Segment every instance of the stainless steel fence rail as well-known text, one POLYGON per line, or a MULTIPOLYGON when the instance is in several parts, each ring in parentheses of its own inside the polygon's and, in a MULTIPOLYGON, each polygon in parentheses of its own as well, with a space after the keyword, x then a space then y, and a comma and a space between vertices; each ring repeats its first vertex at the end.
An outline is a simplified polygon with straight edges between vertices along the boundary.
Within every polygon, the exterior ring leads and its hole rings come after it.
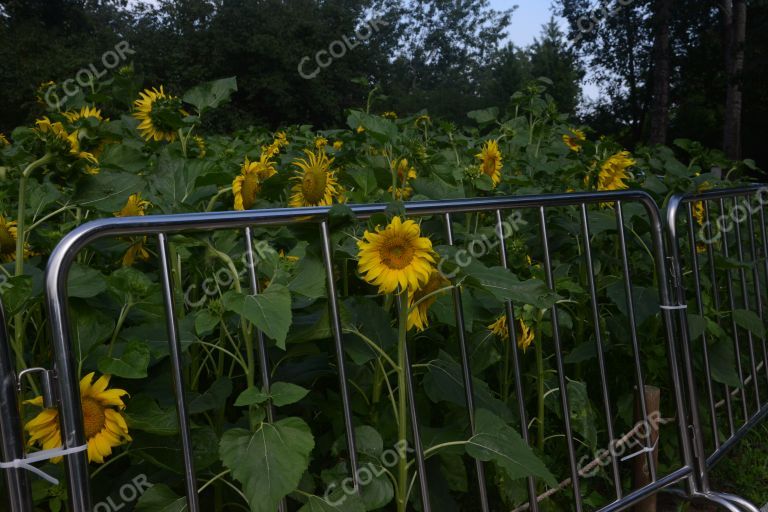
MULTIPOLYGON (((19 411, 17 378, 12 358, 4 308, 0 299, 0 448, 1 462, 10 462, 24 457, 24 440, 22 432, 22 424, 19 411)), ((32 504, 30 482, 28 473, 24 470, 19 468, 9 468, 1 470, 9 501, 8 505, 11 511, 32 511, 32 504)))
MULTIPOLYGON (((687 353, 685 361, 686 371, 691 377, 689 393, 693 414, 703 416, 694 423, 694 447, 697 452, 699 491, 717 495, 710 489, 707 473, 747 432, 768 415, 768 354, 765 335, 768 280, 768 232, 765 221, 765 206, 768 199, 768 187, 756 185, 740 188, 708 191, 671 197, 667 210, 667 229, 671 256, 677 268, 675 284, 680 301, 690 307, 679 312, 680 321, 689 326, 681 331, 681 343, 687 353)), ((749 510, 758 510, 738 497, 720 494, 724 498, 749 510)))
MULTIPOLYGON (((673 411, 679 454, 665 465, 665 474, 659 474, 648 437, 639 456, 645 458, 651 481, 637 488, 627 484, 628 464, 612 453, 606 471, 613 498, 598 508, 602 512, 624 510, 663 490, 708 499, 732 511, 753 510, 737 498, 709 492, 706 482, 707 463, 700 459, 702 430, 695 394, 693 361, 686 329, 687 322, 678 279, 680 266, 665 257, 663 218, 651 196, 640 191, 598 192, 479 199, 415 202, 405 204, 407 216, 442 220, 443 233, 427 233, 449 245, 461 245, 452 221, 459 215, 471 213, 488 221, 502 234, 504 214, 510 211, 526 212, 537 227, 529 238, 531 254, 541 266, 548 288, 557 290, 562 263, 557 253, 566 235, 578 240, 583 261, 573 262, 583 268, 584 288, 588 290, 592 340, 596 355, 599 380, 594 389, 605 424, 600 436, 610 444, 620 433, 612 384, 632 373, 632 384, 643 419, 649 415, 643 389, 647 383, 643 342, 646 337, 640 330, 633 288, 639 277, 633 274, 631 242, 644 248, 653 260, 654 275, 649 277, 660 307, 653 313, 662 327, 668 376, 660 385, 667 385, 669 410, 673 411), (615 242, 615 262, 626 307, 626 324, 629 340, 627 360, 617 366, 606 359, 607 333, 602 323, 604 291, 599 288, 594 249, 606 238, 615 242), (632 207, 632 218, 639 218, 651 228, 644 239, 628 226, 627 209, 632 207), (599 213, 602 222, 612 215, 613 226, 593 235, 593 222, 599 213), (574 224, 561 226, 564 211, 574 224), (673 487, 683 483, 684 491, 673 487), (684 334, 678 343, 678 331, 684 334)), ((67 284, 68 272, 79 251, 98 239, 134 235, 156 235, 180 435, 184 459, 188 511, 200 511, 190 434, 190 420, 185 398, 181 355, 168 250, 168 237, 177 233, 218 230, 243 230, 251 293, 260 293, 253 250, 254 228, 301 224, 317 226, 327 280, 328 301, 347 444, 346 455, 351 476, 357 475, 357 453, 337 289, 334 274, 334 250, 328 220, 329 208, 320 207, 103 219, 80 226, 63 239, 49 258, 45 284, 48 315, 55 357, 63 448, 81 447, 85 442, 76 365, 73 358, 67 284)), ((571 365, 565 360, 573 337, 562 327, 569 312, 558 303, 545 312, 551 326, 552 350, 558 395, 564 447, 570 481, 570 508, 579 511, 585 510, 579 454, 585 454, 575 435, 568 387, 571 365)), ((467 328, 462 307, 462 289, 453 289, 457 347, 463 379, 464 399, 471 432, 475 433, 475 394, 467 328)), ((417 383, 406 353, 406 390, 422 510, 433 510, 414 388, 417 383)), ((516 343, 516 306, 510 301, 498 306, 505 311, 509 328, 515 402, 521 433, 526 442, 532 443, 528 428, 531 416, 523 399, 526 384, 522 370, 522 352, 516 343)), ((77 453, 64 456, 71 509, 78 512, 92 510, 87 454, 77 453)), ((491 511, 485 464, 476 460, 473 490, 480 510, 491 511)), ((259 364, 263 387, 270 386, 270 367, 265 337, 257 332, 259 364)), ((11 512, 28 511, 28 488, 12 488, 11 512)), ((359 221, 386 212, 387 205, 361 205, 350 207, 359 221)), ((528 509, 538 511, 538 481, 528 478, 528 509)), ((508 269, 513 264, 505 241, 497 247, 500 264, 508 269)), ((753 362, 750 375, 754 377, 767 368, 753 362)), ((0 367, 5 379, 6 367, 0 367)), ((768 399, 768 391, 759 395, 768 399)), ((756 414, 747 421, 757 421, 756 414)))

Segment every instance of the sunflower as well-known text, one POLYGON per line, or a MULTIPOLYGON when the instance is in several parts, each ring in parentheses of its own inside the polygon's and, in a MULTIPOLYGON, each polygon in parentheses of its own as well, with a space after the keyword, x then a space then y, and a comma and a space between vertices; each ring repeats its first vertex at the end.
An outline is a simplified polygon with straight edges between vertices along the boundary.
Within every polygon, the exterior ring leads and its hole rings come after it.
POLYGON ((141 193, 137 193, 129 196, 124 207, 119 211, 113 213, 117 217, 144 216, 146 210, 151 204, 147 201, 141 199, 141 193))
POLYGON ((84 106, 78 111, 70 111, 62 113, 62 114, 70 123, 74 123, 79 120, 84 119, 93 118, 100 122, 104 120, 101 114, 100 110, 93 107, 84 106))
POLYGON ((205 139, 201 136, 193 136, 194 150, 195 148, 197 159, 204 159, 207 153, 207 149, 205 139))
POLYGON ((425 299, 424 298, 447 287, 450 283, 438 270, 432 270, 428 280, 421 289, 409 293, 408 300, 409 313, 408 317, 407 326, 409 330, 414 327, 419 331, 423 331, 428 325, 428 310, 437 299, 437 295, 433 295, 425 299))
POLYGON ((286 147, 289 143, 285 132, 279 131, 281 132, 276 132, 273 142, 269 146, 265 145, 261 147, 262 155, 266 155, 267 158, 272 158, 278 155, 282 148, 286 147))
POLYGON ((314 142, 315 148, 319 150, 324 149, 327 145, 328 147, 328 142, 327 138, 321 136, 317 136, 319 137, 316 137, 314 142))
MULTIPOLYGON (((130 267, 138 260, 147 261, 150 259, 150 255, 146 248, 147 236, 142 237, 137 237, 129 238, 130 244, 125 253, 122 259, 122 265, 126 267, 130 267)), ((144 216, 146 210, 151 204, 147 201, 141 199, 141 195, 138 193, 130 195, 125 205, 120 211, 113 213, 117 217, 144 216)))
POLYGON ((123 256, 121 263, 123 267, 130 267, 134 265, 137 260, 145 261, 149 261, 150 257, 150 254, 146 248, 147 240, 147 236, 143 237, 139 237, 130 239, 130 244, 123 256))
MULTIPOLYGON (((692 206, 692 215, 700 227, 704 224, 705 216, 705 210, 703 201, 696 201, 692 206)), ((712 185, 707 182, 704 182, 698 186, 696 191, 699 193, 711 189, 712 185)))
POLYGON ((10 145, 10 142, 2 132, 0 132, 0 148, 10 145))
POLYGON ((305 149, 306 159, 297 159, 292 163, 299 168, 299 172, 291 179, 296 182, 291 189, 292 193, 289 202, 289 206, 294 207, 325 206, 331 206, 335 197, 338 202, 343 202, 343 190, 339 184, 334 172, 330 168, 334 160, 326 155, 324 151, 313 152, 305 149))
POLYGON ((382 114, 382 117, 392 120, 397 120, 398 118, 398 116, 396 112, 391 111, 387 111, 382 114))
POLYGON ((498 146, 498 141, 494 140, 489 140, 484 144, 480 153, 475 156, 481 161, 481 169, 483 173, 491 178, 493 183, 493 187, 495 188, 501 180, 501 171, 503 167, 503 161, 501 153, 498 146))
POLYGON ((181 99, 165 93, 161 85, 159 90, 155 88, 147 89, 140 93, 140 98, 134 102, 135 111, 132 116, 141 121, 138 128, 144 140, 165 141, 173 142, 177 135, 175 126, 168 122, 168 118, 179 117, 184 114, 181 108, 181 99))
POLYGON ((427 283, 434 269, 435 255, 430 238, 420 236, 420 226, 411 220, 401 221, 400 217, 394 217, 384 230, 377 226, 375 233, 366 231, 362 240, 358 241, 359 257, 359 269, 365 281, 379 287, 379 293, 392 293, 399 288, 414 293, 427 283))
POLYGON ((235 210, 244 210, 252 208, 261 189, 262 183, 277 172, 267 153, 262 153, 261 158, 257 161, 251 161, 246 157, 244 164, 241 167, 241 174, 235 178, 233 182, 234 206, 235 210))
MULTIPOLYGON (((103 463, 105 458, 112 454, 112 448, 119 446, 131 440, 122 410, 126 408, 122 398, 129 393, 121 389, 107 389, 110 379, 110 375, 103 375, 93 383, 94 372, 85 376, 80 382, 80 391, 88 458, 90 462, 103 463)), ((30 435, 29 446, 38 445, 43 449, 51 449, 61 447, 62 441, 57 409, 45 409, 26 424, 25 428, 30 435)), ((43 406, 42 395, 24 402, 39 407, 43 406)), ((51 460, 56 464, 62 460, 60 456, 51 460)))
POLYGON ((607 191, 627 189, 628 185, 623 181, 631 178, 626 169, 636 164, 628 151, 621 151, 608 158, 602 165, 599 172, 597 189, 600 191, 607 191))
POLYGON ((574 152, 582 152, 582 144, 586 139, 586 135, 583 131, 576 129, 570 129, 570 134, 564 134, 562 137, 563 142, 574 152))
POLYGON ((335 151, 339 151, 343 149, 344 143, 343 141, 339 140, 338 140, 333 143, 333 148, 335 151))
MULTIPOLYGON (((409 163, 407 159, 403 158, 392 162, 392 171, 397 173, 397 186, 394 190, 394 197, 399 200, 405 200, 411 197, 413 190, 409 182, 417 177, 417 172, 409 163)), ((393 193, 393 188, 391 185, 388 189, 388 193, 393 193)))
POLYGON ((63 125, 59 122, 51 122, 48 117, 44 117, 36 121, 36 131, 45 142, 54 148, 65 152, 70 156, 79 159, 85 160, 91 163, 98 163, 97 159, 93 153, 81 150, 78 130, 69 133, 63 125))
MULTIPOLYGON (((526 324, 522 318, 518 318, 517 321, 518 326, 517 335, 517 346, 525 352, 533 342, 535 337, 533 330, 526 324)), ((495 322, 487 327, 492 333, 505 341, 509 341, 509 333, 506 313, 498 318, 495 322)))
POLYGON ((415 127, 418 128, 425 128, 432 124, 432 120, 431 120, 430 116, 425 114, 426 115, 419 115, 414 122, 415 127))
MULTIPOLYGON (((8 262, 15 261, 16 257, 17 231, 17 221, 9 221, 0 214, 0 262, 6 263, 8 262)), ((25 257, 31 254, 27 245, 25 243, 24 254, 25 257)))

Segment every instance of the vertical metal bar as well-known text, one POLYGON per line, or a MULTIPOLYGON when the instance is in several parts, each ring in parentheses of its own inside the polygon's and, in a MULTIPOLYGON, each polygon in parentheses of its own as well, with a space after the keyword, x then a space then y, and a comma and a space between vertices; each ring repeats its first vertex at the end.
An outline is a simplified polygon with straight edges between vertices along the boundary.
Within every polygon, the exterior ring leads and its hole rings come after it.
MULTIPOLYGON (((63 448, 76 448, 86 444, 79 388, 79 378, 72 348, 73 344, 70 335, 67 286, 68 272, 73 258, 65 256, 71 246, 66 240, 61 242, 49 259, 46 280, 47 309, 54 355, 57 387, 59 402, 59 419, 63 448)), ((76 511, 91 511, 90 480, 87 451, 68 455, 64 457, 67 478, 67 487, 70 509, 76 511)))
POLYGON ((192 449, 190 425, 186 400, 181 358, 181 346, 178 334, 178 330, 169 256, 168 240, 165 234, 161 233, 158 236, 158 244, 161 263, 161 283, 165 307, 171 365, 178 420, 183 452, 186 494, 187 507, 190 512, 199 512, 199 501, 192 449))
MULTIPOLYGON (((556 304, 553 304, 551 310, 552 329, 560 391, 561 405, 563 414, 565 430, 565 437, 568 450, 570 473, 576 512, 582 512, 583 508, 578 467, 573 441, 573 435, 570 417, 570 410, 562 351, 559 327, 558 309, 556 304)), ((549 237, 544 206, 539 207, 540 226, 544 257, 544 264, 548 288, 554 292, 555 288, 549 243, 549 237)))
MULTIPOLYGON (((466 342, 466 333, 461 292, 458 288, 453 288, 452 292, 454 305, 457 335, 458 337, 464 383, 465 395, 472 436, 476 433, 474 401, 473 379, 466 342)), ((475 458, 475 465, 479 489, 481 511, 486 512, 490 510, 483 462, 475 458)), ((453 233, 450 213, 444 215, 446 240, 450 247, 454 245, 453 233)))
MULTIPOLYGON (((750 252, 751 264, 753 275, 754 287, 756 306, 761 324, 765 324, 763 305, 762 291, 760 283, 759 255, 755 241, 756 232, 754 228, 754 219, 750 214, 748 226, 748 237, 750 241, 750 252)), ((768 377, 768 352, 766 349, 766 339, 764 335, 761 339, 761 344, 763 356, 763 370, 768 377)), ((761 408, 762 404, 757 404, 761 408)))
POLYGON ((681 272, 677 217, 680 200, 675 196, 667 209, 667 231, 670 255, 666 260, 661 220, 656 218, 659 212, 655 203, 644 204, 651 218, 651 233, 655 255, 661 312, 666 330, 667 352, 678 420, 681 453, 685 464, 693 470, 692 475, 686 478, 689 493, 709 491, 709 484, 698 410, 698 402, 691 356, 685 295, 681 272), (679 334, 679 344, 682 354, 678 356, 677 351, 678 341, 674 333, 679 334), (672 310, 677 310, 677 324, 673 315, 672 310), (680 359, 684 365, 680 369, 680 359), (684 373, 681 378, 680 371, 684 373))
MULTIPOLYGON (((608 388, 604 349, 600 325, 600 317, 591 247, 588 211, 586 203, 581 203, 581 218, 585 260, 587 268, 587 277, 589 286, 595 338, 600 376, 603 403, 608 435, 611 442, 616 439, 613 424, 613 419, 608 388)), ((623 495, 617 457, 610 455, 616 499, 621 499, 623 495)), ((639 393, 643 394, 642 388, 639 393)))
MULTIPOLYGON (((244 231, 246 244, 246 262, 248 269, 250 289, 253 295, 257 295, 261 292, 261 288, 256 271, 255 260, 253 250, 253 236, 251 227, 246 227, 244 231)), ((267 354, 265 337, 261 330, 253 326, 256 335, 258 356, 262 387, 267 393, 271 387, 268 354, 267 354)), ((266 412, 267 419, 271 424, 275 420, 274 407, 271 401, 267 401, 266 412)), ((283 512, 287 511, 287 502, 283 498, 278 505, 278 512, 283 512)))
POLYGON ((320 225, 322 248, 324 262, 327 279, 330 322, 333 334, 337 359, 338 370, 347 441, 348 456, 350 463, 350 469, 356 492, 359 492, 358 467, 355 435, 351 408, 342 337, 342 330, 334 275, 330 234, 327 221, 322 221, 320 225))
MULTIPOLYGON (((615 205, 617 226, 622 262, 622 271, 624 282, 625 298, 629 315, 630 330, 635 371, 635 377, 642 417, 647 419, 649 415, 645 392, 644 375, 640 357, 640 350, 633 292, 627 246, 623 212, 623 204, 620 200, 615 205)), ((651 441, 651 436, 644 436, 647 450, 646 457, 651 481, 655 482, 657 478, 655 461, 653 455, 653 447, 651 441)))
MULTIPOLYGON (((741 359, 739 336, 739 330, 734 317, 731 313, 731 325, 733 332, 733 341, 735 354, 735 358, 739 380, 741 384, 740 389, 744 424, 748 421, 749 415, 747 409, 747 401, 744 383, 744 377, 741 359)), ((732 274, 731 269, 726 269, 726 282, 729 307, 732 313, 736 308, 732 280, 732 274)), ((722 230, 723 250, 723 254, 726 260, 730 257, 730 252, 728 246, 728 235, 726 230, 722 230)), ((725 203, 722 197, 719 201, 721 214, 725 214, 725 203)))
MULTIPOLYGON (((760 258, 764 264, 764 276, 767 292, 768 290, 768 239, 766 236, 767 233, 765 219, 765 215, 762 196, 760 196, 760 201, 761 207, 759 208, 760 220, 760 227, 762 243, 762 253, 760 258)), ((768 380, 768 361, 767 359, 765 365, 766 377, 768 380)), ((763 343, 765 352, 766 349, 766 344, 768 340, 763 343)))
MULTIPOLYGON (((521 434, 525 442, 530 446, 530 434, 528 428, 528 420, 525 406, 519 350, 517 343, 517 333, 515 327, 515 320, 514 307, 511 301, 506 301, 505 306, 507 318, 507 323, 510 336, 511 350, 515 375, 515 393, 521 429, 521 434)), ((495 210, 497 225, 496 232, 500 242, 500 258, 503 268, 508 270, 509 268, 505 234, 501 210, 495 210)), ((527 482, 529 501, 529 509, 532 512, 539 512, 537 497, 536 482, 533 477, 527 477, 527 482)))
MULTIPOLYGON (((248 269, 251 293, 256 296, 261 293, 261 287, 257 277, 253 247, 253 236, 251 227, 245 228, 246 250, 246 261, 248 269)), ((257 346, 262 386, 267 392, 271 386, 268 355, 266 348, 266 343, 263 332, 254 326, 257 339, 257 346)), ((267 417, 269 422, 274 422, 274 408, 269 401, 267 408, 267 417)))
MULTIPOLYGON (((423 445, 421 437, 418 415, 414 390, 413 377, 410 359, 409 346, 406 341, 404 349, 404 357, 405 367, 401 370, 405 372, 406 391, 409 404, 409 410, 414 448, 416 462, 420 488, 422 508, 423 512, 431 512, 431 500, 429 494, 428 478, 426 469, 423 445)), ((408 307, 407 293, 404 292, 399 294, 398 301, 398 308, 401 310, 408 307)))
MULTIPOLYGON (((24 458, 25 454, 22 424, 19 411, 17 379, 12 360, 5 314, 3 307, 2 300, 0 300, 0 453, 3 463, 24 458)), ((10 512, 27 512, 32 510, 31 486, 28 474, 25 470, 18 468, 10 468, 2 470, 10 512)))
MULTIPOLYGON (((746 272, 743 265, 745 263, 744 259, 743 242, 741 235, 741 223, 738 219, 734 221, 735 231, 735 239, 737 250, 737 256, 740 264, 739 269, 739 275, 741 291, 742 305, 745 310, 750 310, 750 303, 748 295, 747 279, 746 272)), ((755 360, 754 342, 751 330, 746 329, 749 352, 750 367, 755 396, 756 406, 756 412, 760 412, 760 397, 755 360)), ((738 197, 733 197, 734 212, 738 206, 738 197)))
MULTIPOLYGON (((703 320, 705 317, 704 305, 702 298, 702 290, 699 265, 698 251, 694 228, 693 206, 691 202, 687 202, 687 220, 690 251, 694 282, 694 288, 698 312, 703 320)), ((705 328, 702 333, 702 339, 701 346, 705 369, 705 381, 708 401, 709 411, 715 449, 719 448, 720 444, 714 396, 714 392, 711 375, 712 375, 708 346, 708 337, 705 328)))
MULTIPOLYGON (((714 249, 714 243, 711 223, 707 221, 705 224, 705 231, 707 239, 707 254, 709 265, 713 299, 715 311, 719 314, 715 315, 715 320, 718 326, 722 327, 720 317, 721 303, 719 286, 714 249)), ((723 384, 724 396, 729 427, 730 436, 734 436, 736 431, 734 418, 733 407, 731 400, 731 390, 727 384, 723 384)), ((711 218, 709 207, 709 201, 704 201, 704 215, 707 220, 711 218)), ((720 436, 715 432, 716 438, 720 436)))

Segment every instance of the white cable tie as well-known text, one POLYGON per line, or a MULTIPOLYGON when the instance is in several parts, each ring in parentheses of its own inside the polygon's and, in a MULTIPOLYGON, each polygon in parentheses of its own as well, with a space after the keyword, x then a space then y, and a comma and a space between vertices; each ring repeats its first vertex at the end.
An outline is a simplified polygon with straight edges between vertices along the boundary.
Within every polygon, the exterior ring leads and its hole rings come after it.
POLYGON ((665 310, 683 310, 688 308, 687 304, 683 304, 681 305, 662 305, 661 304, 660 309, 665 310))
POLYGON ((58 457, 86 451, 88 446, 86 444, 81 446, 65 449, 61 447, 53 449, 39 451, 31 454, 24 458, 15 460, 8 462, 0 462, 0 469, 24 469, 33 473, 54 485, 58 485, 59 480, 49 475, 43 471, 31 465, 34 463, 52 459, 58 457))
POLYGON ((653 445, 649 447, 645 447, 642 449, 636 452, 623 457, 619 460, 624 463, 625 461, 636 457, 645 453, 650 453, 655 450, 658 443, 658 437, 653 445))

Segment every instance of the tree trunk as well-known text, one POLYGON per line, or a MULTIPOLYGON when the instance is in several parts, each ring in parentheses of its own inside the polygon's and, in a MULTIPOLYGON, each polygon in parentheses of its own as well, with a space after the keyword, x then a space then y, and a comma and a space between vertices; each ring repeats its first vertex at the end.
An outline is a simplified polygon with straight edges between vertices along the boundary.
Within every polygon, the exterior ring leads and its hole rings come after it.
POLYGON ((725 35, 725 50, 727 85, 726 94, 726 103, 723 136, 723 149, 727 157, 734 160, 741 159, 741 134, 743 99, 743 78, 747 9, 746 0, 723 0, 723 11, 725 35))
POLYGON ((655 27, 653 58, 653 92, 649 140, 649 145, 666 144, 669 118, 670 88, 671 59, 670 42, 670 21, 672 5, 674 0, 656 0, 654 17, 655 27))

